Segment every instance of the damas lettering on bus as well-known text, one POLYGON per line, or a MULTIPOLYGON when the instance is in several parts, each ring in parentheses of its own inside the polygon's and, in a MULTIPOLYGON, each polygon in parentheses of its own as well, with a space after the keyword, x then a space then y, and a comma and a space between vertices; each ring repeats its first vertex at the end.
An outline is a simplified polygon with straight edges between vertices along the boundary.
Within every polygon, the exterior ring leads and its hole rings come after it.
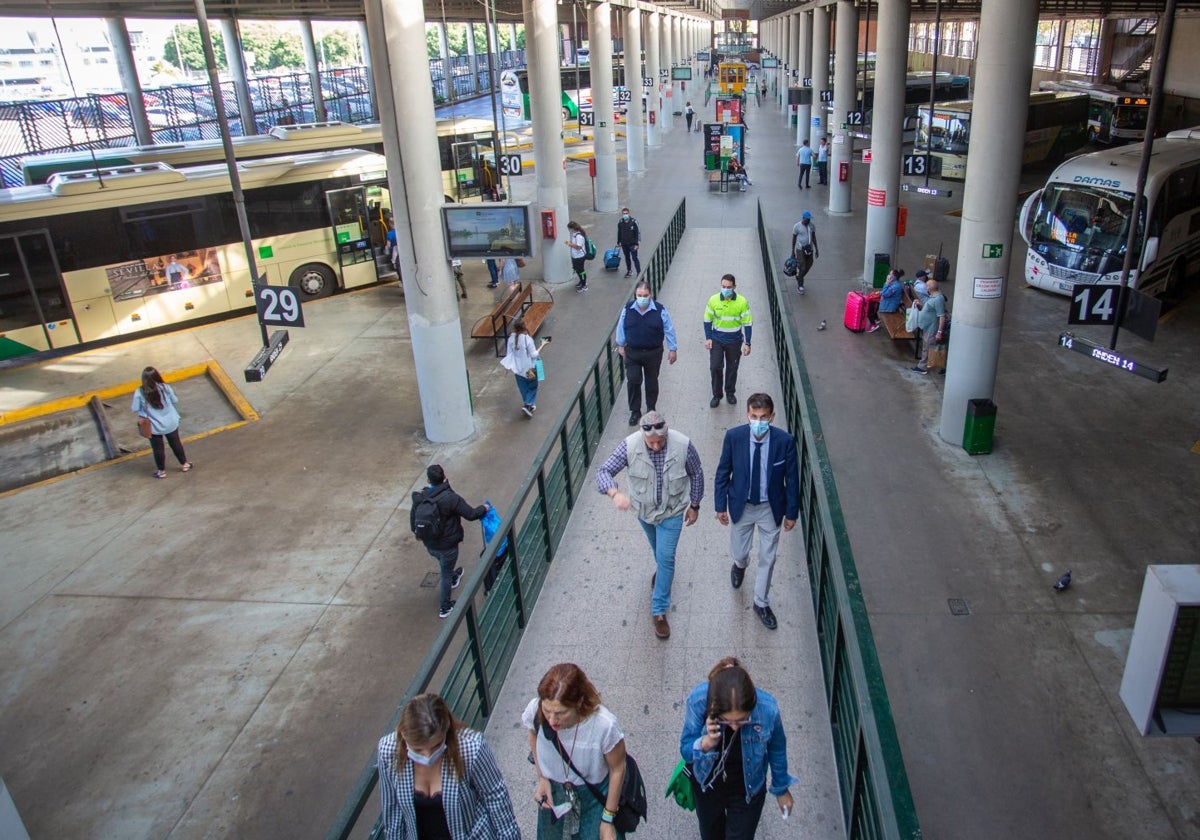
POLYGON ((1088 176, 1080 175, 1075 175, 1072 182, 1094 186, 1099 186, 1117 189, 1121 187, 1122 182, 1117 180, 1088 176))

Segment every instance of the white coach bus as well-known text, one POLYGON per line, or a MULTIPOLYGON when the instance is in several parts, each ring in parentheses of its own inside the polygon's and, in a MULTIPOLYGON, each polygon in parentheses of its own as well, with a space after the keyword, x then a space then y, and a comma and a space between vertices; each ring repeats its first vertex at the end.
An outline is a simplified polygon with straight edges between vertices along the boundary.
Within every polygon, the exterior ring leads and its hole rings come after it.
MULTIPOLYGON (((1030 196, 1021 211, 1020 230, 1028 246, 1024 274, 1029 285, 1069 296, 1076 284, 1118 284, 1125 255, 1142 146, 1130 145, 1078 156, 1058 165, 1043 188, 1030 196)), ((1155 141, 1144 193, 1148 217, 1138 218, 1130 285, 1150 295, 1176 292, 1200 267, 1200 127, 1175 131, 1155 141)))

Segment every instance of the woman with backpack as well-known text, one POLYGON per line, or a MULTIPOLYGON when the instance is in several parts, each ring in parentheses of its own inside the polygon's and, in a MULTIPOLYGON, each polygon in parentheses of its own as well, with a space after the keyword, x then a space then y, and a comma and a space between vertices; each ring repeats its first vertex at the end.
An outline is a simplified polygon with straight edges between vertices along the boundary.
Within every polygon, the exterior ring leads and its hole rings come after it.
POLYGON ((537 777, 534 799, 538 805, 537 840, 568 840, 574 836, 584 840, 616 840, 625 836, 614 827, 613 820, 619 807, 626 769, 626 750, 623 734, 614 715, 601 703, 598 691, 579 667, 571 663, 560 663, 550 668, 539 682, 537 693, 524 710, 521 721, 527 729, 537 777))
POLYGON ((148 435, 156 469, 152 476, 159 479, 166 479, 164 437, 178 461, 182 472, 189 472, 194 465, 187 459, 179 434, 180 415, 177 409, 178 399, 172 388, 165 383, 160 373, 153 367, 147 367, 142 371, 141 386, 134 392, 131 409, 139 418, 139 427, 145 426, 144 419, 149 421, 148 435))
POLYGON ((709 673, 708 680, 694 687, 687 700, 680 749, 683 759, 691 768, 691 781, 702 840, 754 837, 768 791, 776 797, 782 816, 786 819, 795 805, 789 787, 800 782, 788 773, 785 736, 776 700, 771 694, 756 688, 739 660, 734 657, 725 657, 709 673))
POLYGON ((569 239, 565 244, 570 248, 572 268, 579 280, 575 287, 577 291, 587 291, 587 282, 586 263, 588 251, 588 238, 586 232, 578 222, 570 221, 567 226, 569 231, 569 239))

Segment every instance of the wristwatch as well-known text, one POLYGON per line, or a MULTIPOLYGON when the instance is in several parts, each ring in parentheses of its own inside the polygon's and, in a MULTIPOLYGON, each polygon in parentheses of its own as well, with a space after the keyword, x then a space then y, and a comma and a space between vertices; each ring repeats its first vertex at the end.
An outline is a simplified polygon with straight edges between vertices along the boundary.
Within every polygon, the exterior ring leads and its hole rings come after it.
POLYGON ((691 510, 699 512, 700 508, 700 504, 692 503, 689 506, 691 510))

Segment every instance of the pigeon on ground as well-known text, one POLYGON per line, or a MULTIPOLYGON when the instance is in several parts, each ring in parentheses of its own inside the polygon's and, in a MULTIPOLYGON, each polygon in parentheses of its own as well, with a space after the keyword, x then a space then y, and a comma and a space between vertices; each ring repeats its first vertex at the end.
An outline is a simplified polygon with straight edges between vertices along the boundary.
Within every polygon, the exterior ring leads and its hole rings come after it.
POLYGON ((827 321, 823 319, 818 327, 818 330, 821 331, 825 330, 827 327, 827 321))
POLYGON ((1070 586, 1072 577, 1069 569, 1061 576, 1053 586, 1056 591, 1064 591, 1070 586))

